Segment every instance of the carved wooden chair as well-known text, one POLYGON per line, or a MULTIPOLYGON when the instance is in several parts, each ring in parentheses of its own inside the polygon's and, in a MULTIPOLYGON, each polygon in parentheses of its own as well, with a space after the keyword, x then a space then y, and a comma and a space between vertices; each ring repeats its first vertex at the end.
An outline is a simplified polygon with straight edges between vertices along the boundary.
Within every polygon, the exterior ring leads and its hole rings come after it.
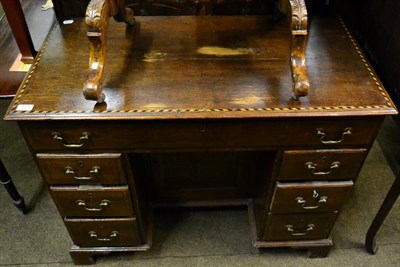
MULTIPOLYGON (((87 35, 89 39, 90 56, 89 59, 89 73, 83 87, 83 93, 86 100, 93 100, 101 103, 105 100, 105 96, 102 92, 102 82, 103 78, 106 53, 106 40, 108 20, 111 15, 118 21, 127 23, 129 25, 135 25, 134 12, 126 6, 126 0, 91 0, 86 11, 86 22, 88 26, 88 30, 87 35)), ((305 59, 305 54, 307 42, 308 29, 308 15, 305 0, 288 0, 289 8, 289 15, 291 34, 290 38, 291 46, 290 52, 292 77, 293 82, 292 97, 297 99, 308 94, 310 85, 305 59)))

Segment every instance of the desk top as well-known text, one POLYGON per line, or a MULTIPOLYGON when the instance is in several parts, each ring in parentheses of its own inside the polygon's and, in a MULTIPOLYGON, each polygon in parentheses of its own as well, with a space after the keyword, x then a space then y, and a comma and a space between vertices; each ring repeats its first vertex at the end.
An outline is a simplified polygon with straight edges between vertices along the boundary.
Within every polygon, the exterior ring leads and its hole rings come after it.
POLYGON ((128 28, 122 23, 117 23, 110 19, 107 41, 107 58, 103 91, 106 96, 106 102, 101 104, 85 100, 81 91, 87 71, 89 49, 84 21, 78 18, 72 25, 54 25, 29 74, 20 88, 9 109, 5 119, 16 120, 79 119, 160 119, 183 118, 244 118, 384 115, 397 114, 391 100, 361 51, 342 22, 335 18, 312 17, 310 27, 306 58, 311 88, 309 95, 297 101, 291 99, 292 83, 289 60, 289 32, 287 20, 274 21, 266 17, 247 16, 207 17, 175 16, 171 17, 137 17, 137 26, 128 28))

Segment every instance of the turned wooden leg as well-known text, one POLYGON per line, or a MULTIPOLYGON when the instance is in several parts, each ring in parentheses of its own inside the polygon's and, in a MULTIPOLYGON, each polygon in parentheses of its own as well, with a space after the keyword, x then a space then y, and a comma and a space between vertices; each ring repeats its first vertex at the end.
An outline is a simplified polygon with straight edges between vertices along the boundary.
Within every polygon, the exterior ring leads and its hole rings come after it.
POLYGON ((291 63, 290 61, 293 83, 292 98, 297 99, 308 94, 310 87, 308 74, 305 59, 306 48, 307 44, 308 29, 308 18, 306 6, 304 0, 289 0, 291 12, 290 22, 291 34, 291 49, 290 53, 291 63))
POLYGON ((312 258, 323 258, 327 257, 332 247, 332 245, 328 245, 328 246, 315 247, 309 248, 309 257, 312 258))
POLYGON ((375 254, 377 249, 375 243, 375 237, 379 229, 399 196, 400 192, 400 172, 396 178, 390 189, 381 206, 368 231, 366 237, 365 245, 367 251, 371 254, 375 254))
POLYGON ((27 211, 27 208, 25 204, 24 200, 19 194, 10 176, 4 166, 1 160, 0 161, 0 183, 3 184, 13 201, 13 204, 20 210, 24 213, 28 212, 27 211))

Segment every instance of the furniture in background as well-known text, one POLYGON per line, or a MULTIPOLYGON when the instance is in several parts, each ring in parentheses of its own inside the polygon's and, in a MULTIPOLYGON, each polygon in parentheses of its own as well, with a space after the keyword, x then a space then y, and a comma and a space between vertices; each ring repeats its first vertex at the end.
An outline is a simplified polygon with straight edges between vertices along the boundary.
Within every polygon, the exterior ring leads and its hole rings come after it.
POLYGON ((375 254, 377 250, 375 241, 375 237, 382 224, 389 213, 392 207, 398 198, 400 194, 400 173, 396 177, 394 182, 391 187, 380 208, 369 229, 366 236, 366 247, 367 251, 371 254, 375 254))
MULTIPOLYGON (((22 55, 21 60, 25 63, 33 63, 33 60, 37 52, 35 50, 33 44, 25 19, 20 3, 18 0, 7 1, 1 0, 0 1, 10 26, 13 32, 14 36, 22 55)), ((15 206, 24 213, 28 212, 23 198, 18 192, 13 182, 11 177, 7 171, 3 163, 0 158, 0 183, 3 184, 12 199, 15 206)))
POLYGON ((253 246, 258 248, 289 247, 308 250, 311 257, 326 257, 332 245, 330 232, 357 177, 385 116, 397 113, 388 95, 355 41, 342 22, 330 17, 314 17, 308 33, 307 62, 312 89, 309 95, 296 101, 291 96, 292 78, 289 63, 288 25, 265 16, 207 16, 201 17, 140 17, 133 28, 113 21, 109 21, 108 63, 104 78, 104 90, 109 96, 106 102, 96 104, 81 98, 82 75, 87 63, 83 56, 87 50, 86 36, 87 28, 83 19, 76 19, 72 25, 55 25, 32 70, 7 111, 6 119, 17 121, 47 183, 52 196, 74 243, 70 253, 76 264, 91 264, 95 256, 117 251, 138 251, 150 249, 152 242, 152 215, 155 209, 173 206, 242 206, 248 208, 253 246))
POLYGON ((36 56, 37 52, 34 47, 33 41, 32 41, 28 27, 25 19, 23 11, 19 0, 0 0, 0 2, 3 7, 6 17, 11 28, 20 51, 22 56, 20 60, 26 64, 31 64, 36 56))
POLYGON ((13 201, 13 204, 20 210, 24 213, 28 212, 27 211, 27 208, 24 201, 23 197, 21 197, 16 188, 12 180, 3 163, 0 158, 0 183, 3 184, 13 201))
MULTIPOLYGON (((400 1, 355 0, 351 1, 341 0, 334 0, 337 12, 344 20, 357 39, 371 61, 397 106, 400 104, 400 57, 398 52, 400 47, 400 18, 398 15, 400 11, 400 1)), ((399 125, 399 116, 393 118, 399 125)))
MULTIPOLYGON (((14 96, 18 89, 27 72, 25 71, 10 71, 15 62, 20 62, 17 57, 21 52, 16 42, 8 21, 4 16, 0 21, 0 38, 1 42, 0 57, 0 98, 9 98, 14 96)), ((42 42, 43 41, 55 19, 54 12, 50 10, 43 12, 39 1, 22 0, 18 1, 10 0, 12 1, 2 1, 11 7, 19 3, 20 2, 25 14, 25 19, 29 26, 30 34, 36 47, 40 47, 42 42)), ((17 16, 12 15, 10 20, 18 26, 17 16)), ((19 32, 24 32, 25 27, 21 27, 22 30, 19 32)), ((30 39, 30 37, 25 37, 26 39, 30 39)), ((18 16, 22 16, 21 12, 18 16)), ((22 8, 17 6, 18 9, 22 8)))
MULTIPOLYGON (((400 11, 400 1, 394 1, 354 0, 355 1, 335 0, 336 10, 342 17, 364 49, 374 65, 377 72, 385 84, 394 101, 398 106, 400 102, 400 91, 399 87, 400 79, 400 60, 398 51, 400 47, 400 18, 398 15, 400 11)), ((366 240, 366 248, 369 253, 375 254, 376 250, 375 240, 375 236, 384 220, 398 197, 400 188, 400 179, 398 174, 382 205, 372 223, 367 233, 366 240)), ((397 124, 400 125, 399 116, 392 117, 397 124)), ((394 159, 398 158, 400 151, 398 150, 397 154, 393 156, 394 159)))

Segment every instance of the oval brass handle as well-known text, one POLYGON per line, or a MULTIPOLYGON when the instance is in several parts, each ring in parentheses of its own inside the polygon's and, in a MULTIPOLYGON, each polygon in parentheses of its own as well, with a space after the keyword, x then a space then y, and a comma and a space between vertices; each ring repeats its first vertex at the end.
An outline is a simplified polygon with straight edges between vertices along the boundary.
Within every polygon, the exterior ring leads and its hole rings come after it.
POLYGON ((65 174, 69 174, 73 175, 74 179, 81 180, 89 180, 95 178, 94 175, 99 174, 99 173, 101 169, 99 166, 93 166, 89 172, 92 175, 90 176, 75 176, 75 172, 72 167, 68 166, 67 166, 65 167, 64 168, 64 172, 65 174))
POLYGON ((301 232, 295 231, 295 230, 292 225, 286 225, 285 227, 288 232, 293 236, 303 236, 308 234, 308 232, 313 231, 315 229, 315 225, 313 224, 308 224, 305 230, 305 232, 301 232))
POLYGON ((76 202, 78 206, 83 206, 85 210, 92 212, 99 212, 103 210, 103 209, 111 204, 111 201, 106 199, 105 199, 101 201, 99 205, 101 207, 97 208, 90 208, 86 207, 86 202, 82 200, 77 200, 76 202))
POLYGON ((99 241, 107 242, 111 241, 117 237, 118 235, 118 231, 112 231, 109 236, 110 237, 102 237, 104 238, 98 237, 98 236, 96 232, 94 231, 89 231, 88 233, 91 238, 94 238, 99 241))
POLYGON ((347 135, 351 135, 352 133, 352 129, 351 127, 347 127, 342 131, 341 136, 342 137, 338 140, 325 140, 325 135, 324 129, 320 128, 318 128, 315 130, 317 135, 320 136, 320 141, 324 144, 338 144, 342 142, 344 139, 346 134, 347 135))
POLYGON ((306 162, 305 165, 307 168, 307 169, 311 170, 311 173, 315 175, 326 175, 331 173, 333 169, 339 168, 340 164, 340 162, 338 161, 333 161, 330 166, 328 171, 316 171, 318 164, 316 164, 312 162, 306 162))
POLYGON ((70 148, 79 148, 84 146, 85 144, 89 139, 89 135, 87 132, 83 132, 81 135, 81 136, 77 142, 64 142, 63 138, 61 134, 57 132, 52 132, 53 140, 59 141, 58 142, 65 147, 70 148))
POLYGON ((294 200, 296 200, 298 204, 301 204, 303 209, 316 209, 320 207, 320 204, 326 203, 328 198, 327 196, 321 196, 317 202, 319 204, 315 206, 305 206, 306 204, 306 199, 305 201, 303 197, 298 197, 294 200))

